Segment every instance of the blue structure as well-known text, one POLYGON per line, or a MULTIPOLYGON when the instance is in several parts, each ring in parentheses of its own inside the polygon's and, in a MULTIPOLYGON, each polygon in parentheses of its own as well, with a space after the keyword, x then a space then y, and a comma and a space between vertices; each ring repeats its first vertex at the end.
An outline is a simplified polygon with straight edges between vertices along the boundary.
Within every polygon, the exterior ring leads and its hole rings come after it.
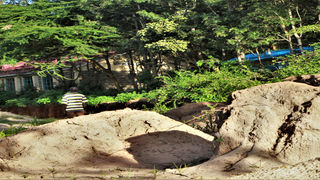
MULTIPOLYGON (((261 60, 268 59, 272 59, 278 57, 289 55, 290 55, 290 50, 288 49, 280 49, 282 50, 277 50, 269 52, 267 52, 260 54, 260 58, 261 60)), ((259 61, 258 54, 254 53, 251 54, 249 54, 245 55, 245 60, 252 61, 259 61)), ((303 50, 308 51, 314 51, 314 48, 312 47, 303 47, 303 50)), ((300 53, 300 49, 294 49, 294 53, 300 53)), ((228 61, 233 61, 238 60, 237 56, 236 58, 229 59, 228 61)))

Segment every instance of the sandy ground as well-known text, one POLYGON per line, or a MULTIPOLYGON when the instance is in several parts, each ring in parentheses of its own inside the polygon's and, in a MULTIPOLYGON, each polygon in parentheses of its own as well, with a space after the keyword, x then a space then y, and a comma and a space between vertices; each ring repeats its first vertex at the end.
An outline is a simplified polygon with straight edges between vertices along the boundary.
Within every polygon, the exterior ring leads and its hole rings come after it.
MULTIPOLYGON (((108 179, 137 179, 141 180, 146 179, 193 179, 197 180, 204 179, 222 179, 218 177, 204 178, 200 176, 202 175, 191 177, 183 175, 184 169, 182 168, 177 173, 173 173, 170 169, 166 170, 148 169, 126 168, 115 168, 111 170, 105 170, 107 171, 100 170, 96 171, 88 168, 88 170, 81 173, 77 172, 77 173, 71 171, 67 172, 55 172, 52 169, 44 172, 40 172, 36 174, 31 174, 27 172, 0 172, 0 179, 43 179, 108 179)), ((288 165, 277 168, 267 169, 263 169, 263 167, 257 167, 255 172, 239 175, 235 175, 231 177, 223 179, 320 179, 320 160, 311 160, 306 162, 301 163, 292 166, 288 165)))

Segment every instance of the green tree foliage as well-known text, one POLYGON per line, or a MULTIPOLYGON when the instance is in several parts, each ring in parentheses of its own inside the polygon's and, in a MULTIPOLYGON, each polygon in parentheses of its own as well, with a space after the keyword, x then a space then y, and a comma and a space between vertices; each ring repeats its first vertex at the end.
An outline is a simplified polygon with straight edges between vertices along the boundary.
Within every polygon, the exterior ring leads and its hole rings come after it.
MULTIPOLYGON (((158 90, 158 97, 157 110, 161 112, 166 111, 168 107, 176 107, 184 103, 197 102, 225 102, 233 91, 243 89, 263 83, 257 79, 262 75, 252 71, 246 64, 228 63, 216 64, 214 60, 210 59, 207 63, 199 62, 198 65, 201 66, 207 65, 210 68, 201 72, 197 71, 177 71, 174 76, 163 76, 164 86, 158 90)), ((200 68, 201 71, 204 68, 200 68)))
MULTIPOLYGON (((272 0, 268 1, 254 0, 182 0, 178 1, 172 0, 163 1, 159 0, 82 0, 78 1, 68 0, 38 0, 31 3, 24 1, 9 1, 0 6, 0 63, 13 63, 19 61, 38 61, 57 59, 57 63, 45 65, 36 64, 43 72, 50 73, 63 66, 65 61, 76 61, 78 57, 85 57, 92 63, 101 68, 93 57, 98 54, 102 54, 107 59, 106 51, 114 50, 127 56, 131 77, 146 89, 158 88, 160 83, 153 80, 162 73, 160 69, 168 61, 177 71, 175 76, 164 78, 165 88, 160 90, 160 102, 166 104, 178 104, 175 102, 223 101, 234 90, 252 86, 261 83, 257 80, 275 76, 273 74, 263 75, 252 72, 244 64, 237 66, 226 65, 208 70, 195 72, 191 70, 197 69, 197 62, 213 57, 223 61, 236 56, 240 57, 247 53, 261 53, 271 49, 276 46, 280 49, 292 49, 319 43, 319 4, 317 0, 272 0), (180 72, 182 63, 187 71, 180 72), (138 67, 141 73, 135 75, 138 67)), ((288 58, 291 69, 287 68, 280 70, 278 78, 301 73, 316 73, 318 68, 311 68, 316 63, 317 57, 308 54, 300 59, 288 58), (306 69, 300 70, 299 65, 310 68, 310 72, 306 69)), ((116 78, 112 75, 110 66, 103 71, 117 84, 116 78)))
POLYGON ((299 47, 294 38, 295 36, 300 37, 303 44, 307 45, 314 42, 318 35, 303 29, 315 27, 317 23, 319 11, 317 7, 318 3, 316 0, 306 1, 299 0, 291 1, 286 0, 274 1, 242 0, 238 1, 230 0, 223 1, 219 0, 208 0, 200 1, 190 0, 176 1, 116 0, 112 1, 104 0, 58 1, 40 0, 28 4, 23 1, 12 1, 8 4, 1 6, 1 14, 0 21, 3 46, 1 46, 1 57, 8 62, 24 59, 38 59, 46 57, 59 57, 67 55, 90 55, 110 49, 110 45, 119 52, 129 52, 136 56, 144 57, 142 64, 146 70, 152 71, 151 67, 161 64, 159 54, 172 58, 179 59, 194 65, 198 60, 205 59, 210 55, 220 59, 227 59, 243 53, 264 52, 276 44, 280 48, 287 48, 290 42, 293 48, 299 47), (119 38, 121 34, 120 46, 115 46, 115 39, 119 38))
POLYGON ((100 24, 99 22, 86 19, 82 14, 85 14, 78 1, 55 1, 39 0, 27 6, 19 5, 0 5, 0 33, 0 52, 1 64, 18 62, 19 61, 42 62, 41 64, 36 64, 36 66, 41 66, 40 70, 48 73, 52 72, 58 76, 57 69, 63 67, 67 61, 73 62, 81 58, 90 59, 92 63, 96 63, 93 58, 97 55, 106 53, 112 46, 116 46, 116 43, 120 36, 117 32, 116 28, 100 24), (43 63, 45 60, 49 62, 55 59, 58 60, 57 63, 43 63))
POLYGON ((305 55, 295 56, 291 56, 287 57, 282 60, 282 63, 286 65, 287 66, 275 72, 274 73, 274 78, 278 80, 281 80, 287 77, 291 76, 310 75, 315 74, 319 74, 320 72, 320 50, 318 49, 313 52, 306 52, 305 55))

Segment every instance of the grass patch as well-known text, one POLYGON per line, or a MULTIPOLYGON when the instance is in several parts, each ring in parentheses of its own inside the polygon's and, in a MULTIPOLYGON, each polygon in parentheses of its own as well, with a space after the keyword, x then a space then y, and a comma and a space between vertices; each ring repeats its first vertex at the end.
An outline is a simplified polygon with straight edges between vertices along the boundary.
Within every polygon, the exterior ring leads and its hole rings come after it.
POLYGON ((18 116, 2 115, 4 116, 0 116, 0 124, 6 124, 10 126, 10 127, 1 131, 0 132, 0 138, 16 134, 27 129, 28 126, 37 126, 53 122, 57 120, 59 120, 54 118, 39 119, 35 117, 31 120, 29 120, 25 118, 22 116, 18 116))
POLYGON ((3 118, 0 118, 0 123, 5 124, 12 125, 25 123, 26 121, 23 122, 19 121, 14 121, 3 118))
POLYGON ((39 119, 35 117, 30 121, 25 122, 25 124, 30 124, 34 126, 37 126, 53 122, 57 120, 58 119, 53 118, 39 119))
POLYGON ((0 133, 0 138, 1 138, 12 135, 16 134, 27 129, 28 128, 26 128, 21 125, 22 126, 14 127, 9 127, 8 129, 4 130, 3 129, 0 133))

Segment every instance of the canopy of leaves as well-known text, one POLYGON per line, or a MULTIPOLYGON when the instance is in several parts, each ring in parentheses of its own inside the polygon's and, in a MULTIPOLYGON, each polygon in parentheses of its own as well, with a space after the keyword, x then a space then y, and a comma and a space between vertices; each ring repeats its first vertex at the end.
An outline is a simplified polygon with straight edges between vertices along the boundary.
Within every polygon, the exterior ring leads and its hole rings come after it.
POLYGON ((43 0, 35 2, 28 6, 8 5, 0 5, 0 34, 0 58, 2 64, 10 62, 25 61, 43 61, 55 59, 61 60, 64 57, 72 58, 73 57, 85 57, 97 55, 110 49, 120 36, 117 32, 116 28, 105 25, 101 25, 99 22, 86 20, 79 9, 80 5, 78 1, 48 1, 43 0))

